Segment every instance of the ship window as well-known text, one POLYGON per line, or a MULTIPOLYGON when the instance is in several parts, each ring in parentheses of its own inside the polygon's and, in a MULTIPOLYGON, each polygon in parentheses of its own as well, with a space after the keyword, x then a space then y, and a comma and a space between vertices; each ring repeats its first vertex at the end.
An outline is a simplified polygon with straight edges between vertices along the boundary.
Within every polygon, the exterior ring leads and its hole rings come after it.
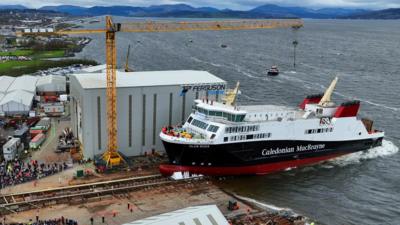
POLYGON ((238 122, 242 122, 244 118, 244 115, 237 115, 236 118, 237 123, 238 122))
POLYGON ((222 116, 222 112, 218 111, 216 111, 215 114, 217 116, 222 116))
POLYGON ((224 142, 228 142, 228 137, 224 137, 224 142))
POLYGON ((210 131, 216 133, 218 131, 219 127, 218 126, 210 125, 208 129, 208 131, 210 131))
POLYGON ((318 129, 317 132, 318 133, 322 133, 322 129, 318 129))
POLYGON ((188 124, 189 122, 189 125, 192 121, 194 119, 190 116, 187 121, 188 124))
POLYGON ((193 120, 192 125, 193 125, 197 127, 202 129, 206 129, 208 125, 207 123, 194 119, 193 120))
POLYGON ((330 128, 330 132, 334 131, 333 130, 333 128, 330 128))
POLYGON ((248 136, 247 134, 246 139, 250 140, 248 139, 253 139, 253 135, 251 134, 249 135, 248 136))
POLYGON ((215 116, 215 111, 209 111, 209 116, 215 116))

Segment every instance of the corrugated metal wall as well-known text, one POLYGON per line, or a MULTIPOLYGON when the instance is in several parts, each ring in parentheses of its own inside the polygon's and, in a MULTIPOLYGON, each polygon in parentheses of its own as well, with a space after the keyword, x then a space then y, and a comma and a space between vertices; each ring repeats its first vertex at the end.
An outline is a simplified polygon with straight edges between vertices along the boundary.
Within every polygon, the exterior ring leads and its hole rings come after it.
MULTIPOLYGON (((172 125, 181 123, 191 112, 193 102, 196 96, 200 98, 206 95, 205 91, 197 93, 189 90, 185 95, 181 96, 182 87, 178 85, 173 86, 136 87, 128 88, 118 88, 117 94, 118 96, 117 110, 118 114, 118 139, 119 151, 128 156, 134 156, 141 155, 154 149, 163 153, 164 149, 158 136, 162 127, 171 123, 172 125)), ((83 144, 85 157, 93 158, 94 155, 101 154, 106 148, 107 143, 106 116, 106 96, 105 89, 82 89, 76 79, 72 77, 71 82, 71 118, 73 126, 73 130, 77 133, 80 120, 82 124, 82 135, 80 139, 83 144), (81 116, 76 115, 78 112, 76 104, 80 105, 81 111, 81 116)), ((215 96, 209 96, 209 99, 215 99, 215 96)))

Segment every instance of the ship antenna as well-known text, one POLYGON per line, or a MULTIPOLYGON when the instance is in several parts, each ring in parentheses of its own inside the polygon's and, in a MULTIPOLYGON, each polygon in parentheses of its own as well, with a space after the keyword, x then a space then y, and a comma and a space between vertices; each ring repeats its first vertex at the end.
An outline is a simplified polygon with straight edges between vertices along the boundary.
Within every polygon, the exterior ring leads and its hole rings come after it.
POLYGON ((332 81, 330 85, 326 90, 318 105, 321 106, 326 106, 330 101, 331 103, 331 96, 334 90, 338 80, 338 77, 335 77, 333 81, 332 81))

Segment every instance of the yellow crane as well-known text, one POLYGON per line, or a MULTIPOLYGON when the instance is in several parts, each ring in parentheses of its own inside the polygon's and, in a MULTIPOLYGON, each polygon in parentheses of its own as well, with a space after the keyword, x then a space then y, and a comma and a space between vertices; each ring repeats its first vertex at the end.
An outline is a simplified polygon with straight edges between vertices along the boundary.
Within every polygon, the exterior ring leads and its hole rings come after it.
POLYGON ((33 35, 37 36, 44 35, 58 35, 81 34, 105 34, 106 44, 106 75, 107 86, 106 90, 107 102, 107 116, 108 136, 107 148, 103 155, 103 159, 108 167, 119 165, 124 161, 123 157, 118 153, 117 132, 117 109, 116 105, 117 101, 116 80, 116 32, 166 32, 189 31, 224 30, 249 30, 260 29, 283 28, 294 28, 303 26, 302 20, 294 19, 270 20, 232 20, 210 21, 149 21, 126 23, 113 23, 111 16, 105 16, 105 29, 90 29, 64 30, 56 31, 52 29, 26 29, 22 32, 18 32, 18 35, 33 35))

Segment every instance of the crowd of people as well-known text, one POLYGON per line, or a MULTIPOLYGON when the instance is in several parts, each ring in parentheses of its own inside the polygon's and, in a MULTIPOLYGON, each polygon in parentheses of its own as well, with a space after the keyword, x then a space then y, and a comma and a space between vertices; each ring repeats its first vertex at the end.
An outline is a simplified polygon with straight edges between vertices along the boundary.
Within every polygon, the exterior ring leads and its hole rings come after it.
POLYGON ((32 160, 29 162, 25 162, 21 160, 15 159, 15 160, 7 162, 4 161, 0 163, 0 189, 5 187, 23 183, 36 180, 47 176, 55 174, 64 170, 68 168, 67 163, 52 163, 50 164, 40 163, 36 160, 32 160))
POLYGON ((0 221, 0 225, 78 225, 78 222, 72 219, 61 217, 61 218, 46 220, 40 220, 38 219, 35 221, 30 220, 28 223, 7 223, 7 221, 0 221))

